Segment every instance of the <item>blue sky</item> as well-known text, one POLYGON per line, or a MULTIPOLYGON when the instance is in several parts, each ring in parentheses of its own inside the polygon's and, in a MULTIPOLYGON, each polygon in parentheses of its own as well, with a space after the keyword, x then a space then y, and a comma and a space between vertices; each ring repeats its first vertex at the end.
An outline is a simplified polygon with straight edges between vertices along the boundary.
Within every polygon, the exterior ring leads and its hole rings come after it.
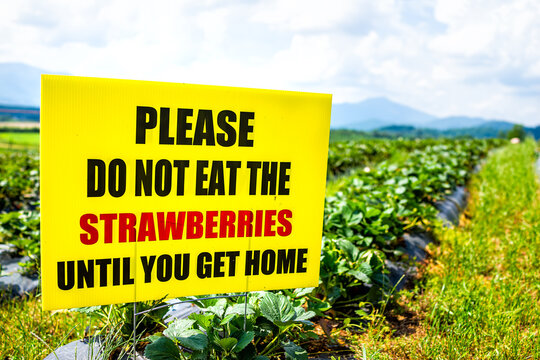
POLYGON ((382 96, 438 116, 463 115, 505 119, 529 125, 540 125, 540 1, 456 0, 357 0, 329 1, 259 0, 199 1, 145 0, 95 0, 91 1, 55 0, 19 0, 0 2, 1 24, 0 62, 21 62, 47 70, 75 75, 123 78, 333 93, 334 103, 355 102, 371 97, 382 96))

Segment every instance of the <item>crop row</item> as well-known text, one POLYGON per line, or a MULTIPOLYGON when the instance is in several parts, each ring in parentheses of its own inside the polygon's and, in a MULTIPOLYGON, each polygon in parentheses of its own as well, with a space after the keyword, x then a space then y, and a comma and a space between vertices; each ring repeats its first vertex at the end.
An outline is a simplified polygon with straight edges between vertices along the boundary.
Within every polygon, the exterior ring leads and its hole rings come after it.
MULTIPOLYGON (((26 272, 36 274, 38 270, 40 229, 40 217, 36 207, 39 202, 39 155, 34 152, 0 152, 0 243, 11 243, 16 247, 20 256, 28 256, 33 260, 25 265, 26 272)), ((0 275, 2 270, 0 266, 0 275)))
MULTIPOLYGON (((399 248, 404 233, 415 228, 432 226, 436 221, 435 203, 451 193, 453 189, 466 183, 474 168, 490 149, 502 143, 492 140, 418 140, 383 141, 379 140, 354 143, 340 143, 332 145, 329 152, 329 173, 338 174, 354 168, 334 195, 327 197, 324 211, 323 242, 319 286, 314 288, 248 294, 246 306, 243 297, 222 299, 194 300, 204 312, 170 323, 165 329, 160 326, 164 312, 158 311, 142 316, 137 325, 137 333, 146 335, 141 340, 146 346, 145 355, 150 359, 172 358, 177 359, 266 359, 281 353, 292 359, 307 359, 307 351, 298 345, 318 337, 310 320, 315 316, 328 318, 340 314, 346 314, 350 321, 360 321, 362 311, 358 304, 370 303, 374 305, 385 298, 390 290, 385 260, 399 260, 401 256, 399 248), (398 151, 407 151, 406 159, 398 163, 385 162, 398 151)), ((39 187, 35 158, 26 155, 26 160, 14 159, 27 167, 19 167, 20 175, 15 175, 14 170, 2 170, 17 190, 9 194, 0 186, 0 199, 6 199, 4 209, 18 210, 0 215, 0 233, 4 241, 27 239, 28 243, 19 244, 21 252, 34 253, 38 251, 28 244, 37 244, 39 237, 39 215, 31 210, 39 187), (18 176, 25 179, 14 180, 18 176)), ((112 305, 80 309, 92 317, 105 317, 108 328, 97 329, 97 333, 109 337, 115 344, 128 343, 134 326, 130 305, 112 305)), ((138 311, 158 305, 161 302, 138 303, 138 311)))
MULTIPOLYGON (((475 140, 437 139, 400 139, 389 140, 391 139, 375 139, 360 141, 348 141, 334 142, 329 145, 328 160, 328 175, 333 176, 342 174, 351 169, 366 166, 390 159, 395 154, 401 152, 408 153, 428 147, 439 145, 452 145, 456 143, 475 143, 475 140)), ((494 139, 486 140, 491 144, 501 143, 501 140, 494 139)))
POLYGON ((371 301, 380 297, 381 293, 388 290, 389 283, 385 273, 384 260, 388 258, 396 260, 400 257, 399 245, 403 235, 408 229, 432 226, 436 216, 435 202, 440 201, 457 187, 465 185, 478 162, 493 147, 501 142, 490 140, 473 140, 424 146, 423 150, 414 150, 402 164, 379 163, 375 168, 366 168, 358 170, 346 181, 335 195, 326 199, 323 235, 324 243, 322 254, 319 296, 333 304, 340 298, 365 298, 371 301))

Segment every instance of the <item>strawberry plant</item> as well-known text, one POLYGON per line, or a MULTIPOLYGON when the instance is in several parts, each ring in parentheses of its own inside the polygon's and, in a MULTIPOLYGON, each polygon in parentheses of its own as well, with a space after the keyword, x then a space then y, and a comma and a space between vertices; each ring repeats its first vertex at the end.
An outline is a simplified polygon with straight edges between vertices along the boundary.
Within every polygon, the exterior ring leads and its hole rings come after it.
POLYGON ((28 256, 31 260, 23 264, 26 274, 31 275, 37 275, 39 271, 40 251, 40 213, 36 211, 18 211, 8 213, 0 214, 0 243, 10 243, 16 246, 20 256, 28 256))
POLYGON ((307 311, 301 306, 295 306, 287 296, 277 293, 264 292, 249 294, 248 304, 237 302, 230 298, 194 301, 202 309, 202 313, 191 314, 187 319, 178 319, 171 323, 162 335, 154 335, 149 338, 152 342, 145 348, 145 356, 151 360, 170 359, 230 359, 261 360, 266 359, 280 352, 284 352, 287 359, 307 359, 307 352, 290 340, 296 330, 309 329, 312 325, 309 319, 316 314, 311 311, 307 311))
MULTIPOLYGON (((399 259, 401 253, 397 249, 404 233, 410 228, 428 225, 435 221, 437 211, 433 203, 441 200, 458 186, 463 186, 475 166, 490 148, 499 145, 500 141, 490 140, 468 140, 464 141, 452 140, 424 140, 419 142, 407 141, 394 143, 395 148, 401 147, 410 151, 406 159, 400 163, 394 164, 383 162, 374 167, 356 170, 342 183, 336 194, 326 198, 323 233, 325 237, 321 257, 320 297, 331 304, 339 305, 341 299, 380 299, 383 293, 389 290, 383 263, 386 258, 399 259)), ((344 150, 343 157, 352 156, 344 150)), ((368 148, 357 145, 358 150, 368 148)), ((360 160, 349 160, 349 164, 360 160)), ((393 151, 386 147, 388 153, 393 151)))
POLYGON ((35 203, 39 201, 39 159, 38 155, 32 152, 0 152, 0 211, 5 212, 26 209, 33 209, 35 203))
POLYGON ((379 250, 368 248, 362 250, 346 239, 339 239, 335 240, 323 239, 324 243, 321 258, 321 262, 319 286, 316 291, 322 296, 323 300, 332 305, 342 298, 348 300, 356 298, 370 301, 374 301, 381 298, 381 292, 388 281, 384 272, 383 274, 385 254, 379 250))

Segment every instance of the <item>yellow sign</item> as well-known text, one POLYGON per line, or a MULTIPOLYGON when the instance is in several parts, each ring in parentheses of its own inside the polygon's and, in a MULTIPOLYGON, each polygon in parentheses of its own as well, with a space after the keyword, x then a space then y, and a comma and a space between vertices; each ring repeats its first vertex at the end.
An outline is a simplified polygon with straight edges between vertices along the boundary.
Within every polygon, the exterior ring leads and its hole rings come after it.
POLYGON ((42 79, 41 137, 41 224, 43 309, 54 309, 139 301, 168 297, 316 286, 318 282, 331 103, 331 95, 185 84, 44 75, 42 79))

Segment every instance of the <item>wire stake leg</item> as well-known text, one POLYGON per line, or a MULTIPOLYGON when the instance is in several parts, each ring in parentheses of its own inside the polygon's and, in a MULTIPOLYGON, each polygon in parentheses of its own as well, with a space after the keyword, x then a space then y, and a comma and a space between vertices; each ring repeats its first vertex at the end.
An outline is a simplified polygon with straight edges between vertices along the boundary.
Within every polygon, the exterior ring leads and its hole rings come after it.
POLYGON ((246 332, 247 324, 247 305, 248 299, 248 295, 247 291, 244 295, 245 299, 244 316, 244 332, 246 332))
POLYGON ((133 327, 134 325, 133 332, 133 360, 136 360, 136 344, 137 340, 136 335, 136 330, 137 324, 136 320, 137 316, 136 305, 138 303, 134 302, 133 305, 133 327))

